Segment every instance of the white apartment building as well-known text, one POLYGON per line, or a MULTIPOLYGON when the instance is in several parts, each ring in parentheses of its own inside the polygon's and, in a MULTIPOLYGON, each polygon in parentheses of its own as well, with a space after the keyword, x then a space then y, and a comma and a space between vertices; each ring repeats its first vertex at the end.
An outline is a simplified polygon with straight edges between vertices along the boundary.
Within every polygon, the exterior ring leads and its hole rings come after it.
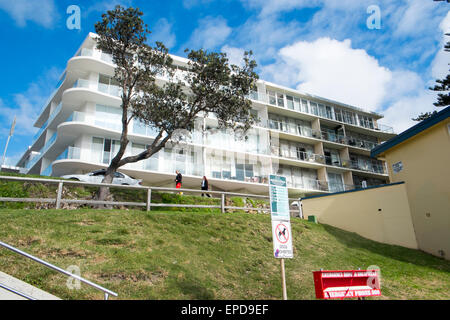
MULTIPOLYGON (((199 189, 202 176, 208 177, 212 189, 263 194, 268 194, 268 174, 278 174, 287 177, 290 196, 302 196, 348 190, 359 187, 388 183, 388 176, 385 164, 382 160, 370 158, 370 149, 395 135, 392 128, 378 123, 382 115, 260 80, 249 97, 253 104, 253 110, 261 120, 242 138, 232 132, 217 129, 217 120, 212 117, 199 117, 194 131, 185 135, 182 142, 167 145, 164 149, 149 159, 122 167, 119 171, 136 178, 142 178, 145 184, 157 186, 174 186, 175 170, 180 170, 183 175, 183 187, 199 189)), ((39 129, 29 147, 17 164, 31 174, 58 176, 75 173, 84 173, 107 167, 118 148, 121 131, 121 105, 120 90, 113 78, 115 68, 111 56, 96 49, 95 34, 90 33, 74 56, 68 61, 67 66, 54 92, 43 107, 34 125, 39 129)), ((153 141, 155 130, 133 119, 129 128, 129 145, 125 156, 137 154, 153 141)), ((177 76, 181 77, 189 61, 184 58, 172 56, 178 69, 177 76)))

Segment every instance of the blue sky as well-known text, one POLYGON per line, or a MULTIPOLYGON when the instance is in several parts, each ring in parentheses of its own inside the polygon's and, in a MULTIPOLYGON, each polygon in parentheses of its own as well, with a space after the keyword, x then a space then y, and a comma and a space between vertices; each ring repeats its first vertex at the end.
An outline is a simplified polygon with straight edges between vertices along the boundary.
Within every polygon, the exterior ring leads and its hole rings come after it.
POLYGON ((219 0, 142 1, 138 0, 81 1, 49 0, 32 1, 22 0, 0 0, 0 34, 4 45, 0 53, 3 75, 0 88, 0 151, 3 152, 12 119, 17 115, 17 127, 8 149, 8 158, 17 159, 26 150, 37 128, 33 128, 33 123, 46 100, 53 91, 66 64, 104 12, 117 4, 138 7, 145 13, 143 18, 153 32, 150 41, 163 41, 173 54, 184 56, 184 48, 216 50, 226 52, 232 61, 238 62, 244 50, 252 50, 259 66, 257 71, 263 79, 384 114, 384 123, 393 126, 398 133, 414 124, 410 118, 424 111, 435 110, 432 104, 436 99, 436 94, 427 89, 435 80, 447 75, 450 53, 443 53, 444 33, 450 31, 450 3, 424 0, 219 0), (81 30, 69 30, 65 23, 69 16, 66 12, 69 5, 78 5, 81 10, 81 30), (367 22, 374 13, 367 8, 376 4, 380 14, 380 29, 369 29, 367 22))

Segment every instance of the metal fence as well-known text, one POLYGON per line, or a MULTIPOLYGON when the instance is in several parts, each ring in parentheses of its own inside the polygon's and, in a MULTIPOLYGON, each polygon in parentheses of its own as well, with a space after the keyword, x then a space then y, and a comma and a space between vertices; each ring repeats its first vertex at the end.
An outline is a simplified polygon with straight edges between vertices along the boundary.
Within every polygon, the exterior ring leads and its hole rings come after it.
MULTIPOLYGON (((23 182, 39 183, 54 184, 58 186, 55 198, 22 198, 0 197, 0 202, 17 202, 40 203, 54 203, 56 209, 61 209, 61 204, 83 204, 92 205, 129 206, 142 207, 149 211, 154 207, 197 208, 220 209, 223 214, 227 209, 232 210, 254 211, 270 213, 270 208, 238 207, 226 205, 226 197, 238 197, 256 199, 271 199, 268 195, 249 194, 218 191, 187 189, 182 189, 159 187, 137 186, 97 183, 93 183, 69 180, 18 177, 10 176, 0 176, 0 180, 23 182), (64 185, 74 185, 92 187, 103 187, 129 189, 143 191, 147 193, 146 202, 105 201, 81 199, 64 199, 62 195, 64 185), (216 195, 220 200, 220 205, 179 204, 161 203, 152 203, 152 191, 159 192, 205 194, 216 195)), ((299 199, 293 198, 288 198, 291 205, 295 201, 297 202, 297 208, 293 209, 290 205, 291 210, 291 215, 298 215, 300 211, 298 204, 299 199)))

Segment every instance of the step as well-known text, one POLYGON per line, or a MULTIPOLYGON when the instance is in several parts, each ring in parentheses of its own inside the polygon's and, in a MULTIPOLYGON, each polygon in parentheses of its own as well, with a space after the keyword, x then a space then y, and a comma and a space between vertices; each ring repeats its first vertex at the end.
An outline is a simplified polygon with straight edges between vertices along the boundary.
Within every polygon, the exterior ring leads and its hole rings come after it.
MULTIPOLYGON (((33 286, 29 284, 0 271, 0 284, 13 289, 21 293, 31 297, 37 300, 62 300, 55 296, 33 286)), ((0 288, 0 300, 29 300, 24 297, 9 291, 1 287, 0 288)))

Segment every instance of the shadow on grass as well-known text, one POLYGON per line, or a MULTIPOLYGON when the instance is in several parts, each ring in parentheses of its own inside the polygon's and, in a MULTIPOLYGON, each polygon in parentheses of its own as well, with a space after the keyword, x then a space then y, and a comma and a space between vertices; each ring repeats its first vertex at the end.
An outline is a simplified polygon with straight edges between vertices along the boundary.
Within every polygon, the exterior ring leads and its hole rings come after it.
POLYGON ((177 279, 176 284, 178 286, 182 293, 188 296, 192 299, 201 300, 212 300, 216 297, 213 292, 204 286, 202 286, 200 280, 192 276, 188 276, 182 279, 177 279))
POLYGON ((326 232, 335 237, 337 241, 343 244, 347 247, 364 250, 395 260, 413 264, 419 266, 427 267, 442 271, 450 272, 450 261, 437 257, 419 250, 393 245, 389 245, 364 238, 355 233, 342 230, 326 224, 321 224, 326 232))

